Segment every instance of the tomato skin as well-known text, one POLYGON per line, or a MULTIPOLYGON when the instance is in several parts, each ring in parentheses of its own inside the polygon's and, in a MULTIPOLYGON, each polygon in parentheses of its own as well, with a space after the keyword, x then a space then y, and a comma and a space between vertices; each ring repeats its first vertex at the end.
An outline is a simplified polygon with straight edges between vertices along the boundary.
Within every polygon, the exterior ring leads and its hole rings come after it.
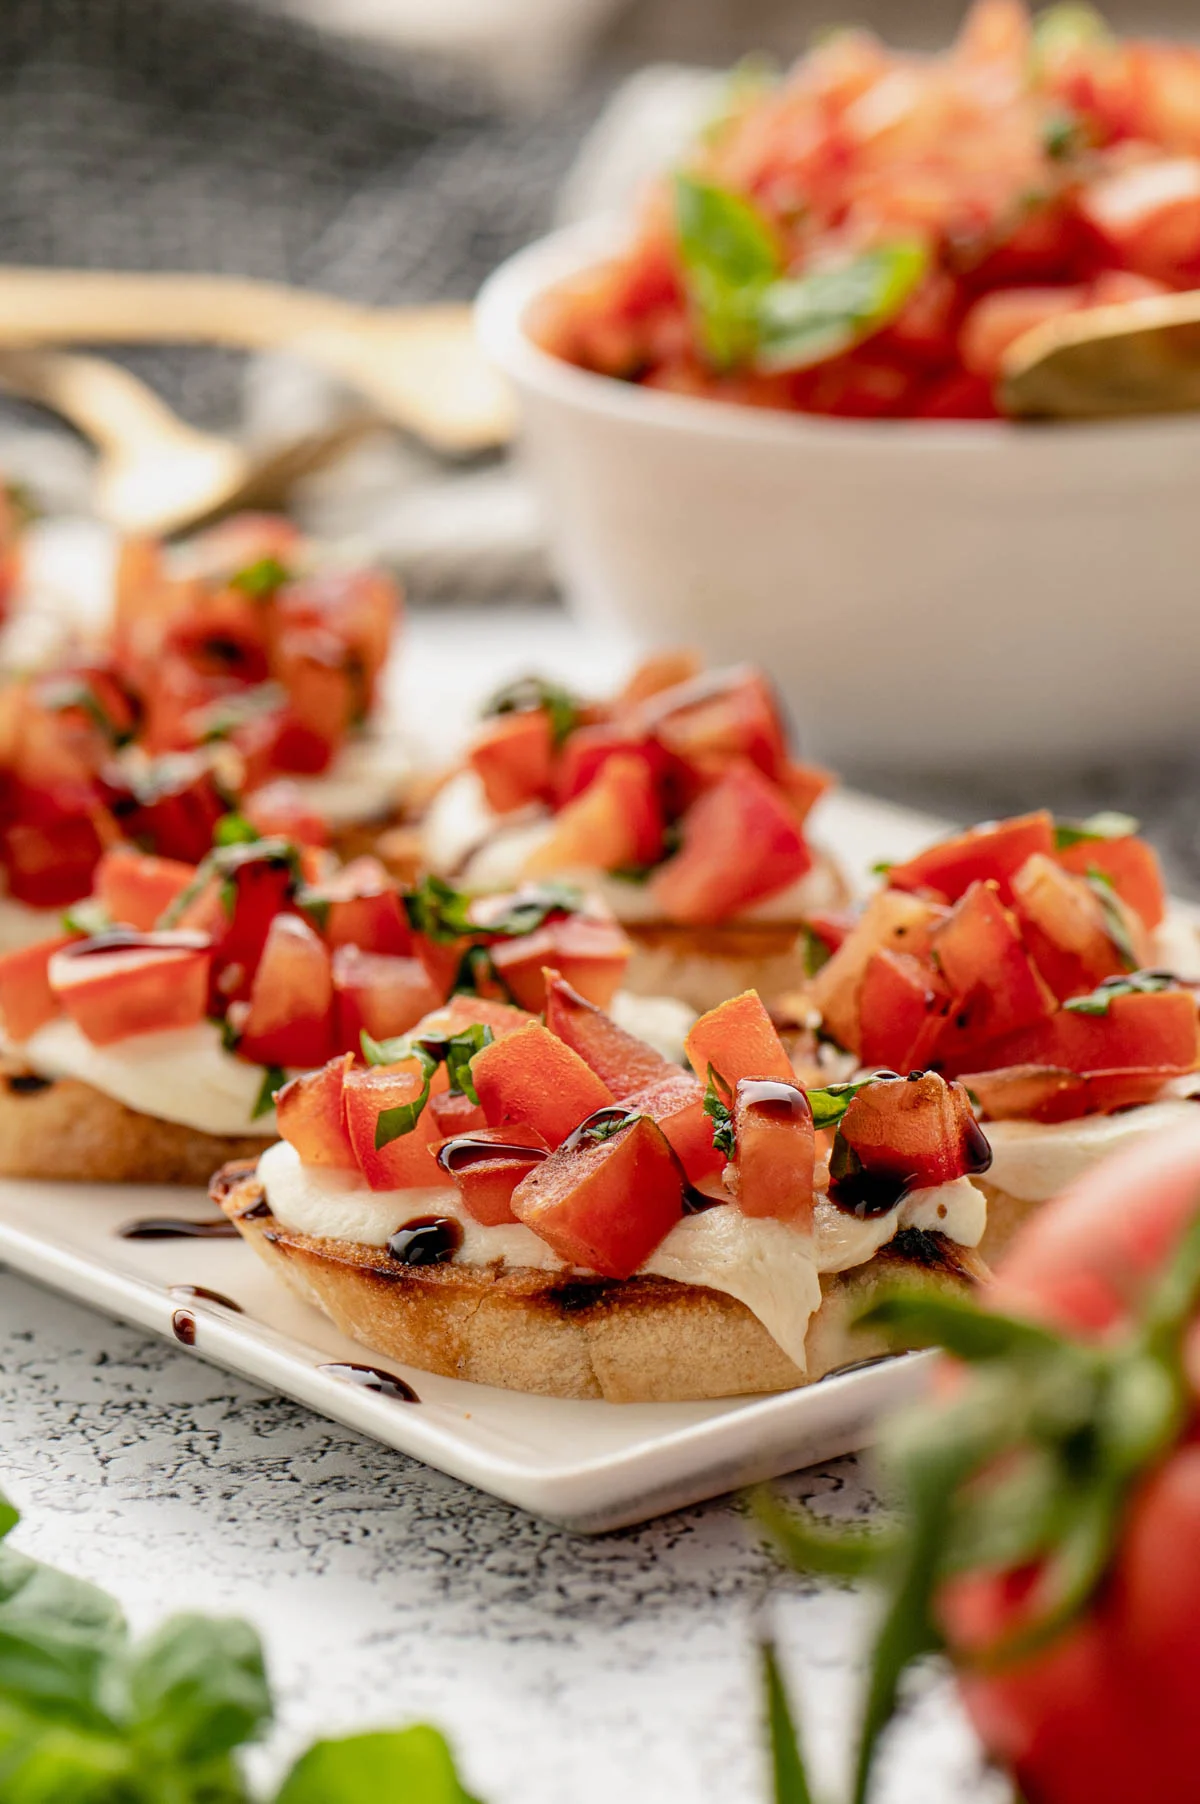
POLYGON ((554 739, 552 725, 547 710, 540 709, 502 714, 486 724, 473 743, 468 754, 469 763, 481 781, 488 804, 498 815, 511 812, 550 795, 553 778, 554 739))
POLYGON ((904 863, 891 866, 887 881, 893 889, 930 892, 949 902, 957 901, 974 881, 995 882, 1002 902, 1012 905, 1012 879, 1034 853, 1054 854, 1054 824, 1051 815, 1044 810, 1020 817, 974 827, 960 835, 940 843, 904 863))
POLYGON ((7 1039, 19 1044, 30 1038, 41 1027, 61 1013, 60 1005, 50 986, 49 963, 54 954, 71 944, 73 936, 64 936, 47 940, 0 955, 0 1014, 7 1039))
POLYGON ((682 1216, 682 1177, 670 1147, 659 1127, 647 1117, 639 1117, 631 1126, 599 1144, 559 1148, 534 1167, 512 1192, 512 1213, 542 1237, 564 1259, 616 1280, 630 1277, 682 1216))
POLYGON ((357 1163, 346 1127, 343 1090, 345 1075, 353 1063, 351 1055, 346 1054, 317 1070, 301 1074, 284 1085, 275 1096, 279 1132, 295 1149, 304 1164, 355 1171, 357 1163))
POLYGON ((654 777, 646 760, 635 753, 614 753, 599 768, 593 780, 555 815, 551 835, 526 861, 526 877, 553 876, 565 870, 591 869, 612 870, 654 862, 662 849, 663 817, 654 777))
POLYGON ((685 1042, 688 1059, 699 1081, 705 1084, 710 1064, 732 1092, 742 1078, 772 1078, 791 1082, 795 1075, 790 1058, 757 992, 748 990, 700 1016, 689 1031, 685 1042))
POLYGON ((60 1006, 94 1045, 106 1046, 136 1035, 191 1027, 203 1020, 206 1009, 212 952, 202 943, 179 943, 191 936, 139 935, 140 944, 100 949, 89 942, 74 942, 51 957, 48 970, 49 984, 60 1006))
POLYGON ((112 922, 147 931, 152 929, 195 877, 195 865, 139 853, 132 847, 115 847, 104 854, 95 872, 93 894, 104 905, 112 922))
MULTIPOLYGON (((1038 1804, 1130 1804, 1131 1799, 1182 1800, 1196 1796, 1195 1673, 1200 1666, 1200 1422, 1195 1417, 1176 1450, 1140 1484, 1124 1528, 1109 1581, 1083 1622, 1043 1653, 999 1675, 960 1675, 960 1688, 977 1729, 991 1752, 1012 1769, 1024 1796, 1038 1804)), ((1026 1223, 998 1271, 988 1299, 998 1308, 1031 1316, 1090 1337, 1108 1335, 1122 1326, 1200 1208, 1200 1121, 1188 1121, 1147 1145, 1138 1146, 1098 1166, 1026 1223)), ((939 1614, 954 1648, 967 1652, 1017 1624, 1028 1589, 1029 1575, 980 1574, 953 1582, 939 1596, 939 1614)))
POLYGON ((765 897, 785 889, 810 871, 813 861, 797 815, 786 796, 755 764, 743 758, 735 760, 715 785, 703 792, 682 817, 683 848, 660 867, 650 883, 651 895, 667 919, 701 926, 727 919, 765 897))
POLYGON ((1137 914, 1146 928, 1151 931, 1160 925, 1166 913, 1166 890, 1159 861, 1152 847, 1140 838, 1131 835, 1109 840, 1085 841, 1057 852, 1058 861, 1067 870, 1083 875, 1096 868, 1109 878, 1118 894, 1137 914))
POLYGON ((337 1042, 343 1049, 358 1054, 363 1030, 378 1041, 408 1032, 425 1015, 436 1008, 441 999, 419 959, 363 951, 355 945, 339 946, 332 955, 332 970, 337 1042))
POLYGON ((272 921, 252 985, 248 1008, 238 1045, 239 1056, 258 1064, 288 1068, 313 1068, 324 1064, 334 1049, 334 992, 329 954, 318 937, 297 915, 280 914, 272 921))
POLYGON ((566 981, 589 1002, 602 1009, 610 1006, 627 968, 632 949, 620 926, 612 920, 572 916, 548 923, 531 935, 492 943, 489 949, 495 971, 519 1005, 535 1013, 546 1009, 545 967, 557 969, 566 981))
MULTIPOLYGON (((414 1060, 402 1064, 347 1071, 344 1082, 344 1100, 347 1128, 359 1169, 371 1190, 443 1187, 446 1180, 429 1148, 433 1123, 420 1119, 412 1131, 380 1148, 374 1146, 379 1113, 415 1102, 425 1082, 414 1060)), ((444 1067, 433 1080, 446 1087, 444 1067)))
POLYGON ((492 1042, 473 1057, 472 1068, 476 1090, 490 1126, 517 1122, 537 1130, 551 1147, 559 1145, 585 1118, 614 1101, 611 1092, 582 1059, 542 1025, 536 1022, 492 1042))
POLYGON ((732 1179, 728 1181, 737 1206, 745 1216, 784 1220, 801 1230, 812 1225, 815 1137, 812 1110, 800 1085, 775 1079, 765 1086, 759 1079, 741 1079, 737 1085, 733 1104, 735 1139, 732 1179))
POLYGON ((546 1022, 547 1028, 580 1056, 617 1098, 623 1098, 677 1074, 679 1069, 640 1039, 617 1024, 555 971, 550 974, 547 985, 546 1022))

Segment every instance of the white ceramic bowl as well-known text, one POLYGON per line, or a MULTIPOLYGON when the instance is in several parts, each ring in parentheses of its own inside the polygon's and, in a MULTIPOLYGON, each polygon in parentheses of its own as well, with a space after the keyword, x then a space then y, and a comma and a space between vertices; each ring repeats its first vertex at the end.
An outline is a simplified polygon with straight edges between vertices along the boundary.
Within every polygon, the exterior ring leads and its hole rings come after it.
POLYGON ((589 225, 553 235, 512 258, 486 285, 478 307, 483 343, 520 392, 527 452, 544 494, 557 562, 572 606, 641 646, 689 641, 717 660, 749 658, 769 671, 792 707, 806 747, 841 763, 1077 760, 1176 746, 1196 737, 1200 714, 1200 422, 1187 418, 1061 428, 988 422, 853 422, 777 413, 654 392, 579 370, 540 351, 522 327, 531 300, 548 285, 602 257, 614 241, 611 227, 589 225))

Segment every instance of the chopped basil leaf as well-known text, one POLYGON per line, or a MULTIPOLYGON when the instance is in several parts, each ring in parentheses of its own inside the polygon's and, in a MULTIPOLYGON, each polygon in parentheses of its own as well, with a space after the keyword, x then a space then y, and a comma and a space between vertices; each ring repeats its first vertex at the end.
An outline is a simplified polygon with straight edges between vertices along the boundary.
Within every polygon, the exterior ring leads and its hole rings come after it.
POLYGON ((105 932, 114 925, 108 910, 103 903, 93 897, 88 897, 73 905, 64 912, 62 918, 63 929, 70 933, 79 933, 89 937, 105 932))
POLYGON ((265 682, 218 700, 198 711, 199 739, 201 744, 211 744, 226 739, 239 729, 264 716, 279 711, 287 703, 286 691, 277 683, 265 682))
POLYGON ((235 1052, 240 1042, 242 1035, 241 1028, 234 1021, 230 1015, 217 1018, 217 1024, 220 1028, 221 1042, 223 1049, 228 1052, 235 1052))
POLYGON ((879 1080, 876 1076, 862 1080, 836 1084, 821 1088, 808 1089, 806 1093, 812 1110, 814 1126, 817 1130, 835 1126, 841 1122, 850 1103, 859 1092, 879 1080))
POLYGON ((805 922, 801 928, 803 948, 803 962, 806 975, 812 978, 829 960, 832 952, 818 933, 805 922))
POLYGON ((1089 866, 1085 879, 1102 907, 1107 934, 1116 948, 1127 971, 1134 972, 1139 968, 1140 960, 1132 940, 1123 907, 1110 877, 1096 866, 1089 866))
POLYGON ((845 352, 896 316, 926 275, 930 256, 919 240, 897 240, 864 252, 843 265, 773 282, 760 296, 756 361, 761 369, 774 372, 805 368, 845 352))
POLYGON ((423 1076, 423 1087, 412 1102, 380 1111, 377 1117, 374 1143, 376 1151, 414 1131, 429 1099, 432 1078, 440 1061, 420 1040, 396 1039, 381 1043, 376 1042, 364 1032, 362 1036, 363 1053, 368 1063, 374 1065, 395 1063, 412 1056, 417 1059, 423 1076))
POLYGON ((553 883, 525 885, 513 894, 499 911, 476 897, 458 890, 437 875, 429 875, 405 899, 406 912, 414 929, 437 941, 449 941, 465 937, 512 938, 524 937, 540 928, 550 916, 574 913, 582 906, 583 894, 572 885, 553 883))
POLYGON ((445 1059, 451 1092, 463 1094, 476 1106, 479 1102, 471 1070, 471 1061, 474 1055, 493 1042, 495 1035, 489 1024, 474 1024, 449 1039, 445 1059))
POLYGON ((57 712, 77 708, 83 711, 115 748, 127 744, 132 735, 118 729, 89 684, 85 680, 65 678, 40 685, 36 695, 43 706, 57 712))
POLYGON ((314 889, 302 888, 297 893, 296 899, 297 905, 304 914, 309 917, 319 932, 324 933, 328 926, 332 904, 330 899, 322 896, 314 889))
POLYGON ((1054 111, 1045 122, 1042 132, 1042 143, 1046 155, 1053 161, 1065 161, 1081 153, 1088 145, 1088 135, 1084 121, 1074 112, 1065 107, 1054 111))
POLYGON ((1145 970, 1107 979, 1089 994, 1070 999, 1063 1004, 1065 1010, 1091 1016, 1106 1016, 1112 1002, 1116 997, 1135 994, 1152 994, 1176 988, 1178 981, 1173 974, 1159 970, 1145 970))
POLYGON ((738 119, 760 98, 779 85, 780 71, 774 59, 762 53, 751 52, 740 59, 728 73, 721 97, 699 133, 702 143, 712 144, 720 139, 729 125, 738 119))
POLYGON ((274 1106, 275 1093, 283 1087, 287 1080, 285 1071, 276 1065, 265 1068, 261 1087, 251 1116, 251 1120, 256 1120, 271 1111, 274 1106))
POLYGON ((713 1147, 731 1161, 735 1155, 735 1136, 733 1112, 730 1105, 733 1100, 733 1091, 710 1062, 707 1069, 707 1079, 703 1105, 704 1112, 713 1124, 713 1147))
POLYGON ((213 835, 213 846, 222 847, 238 844, 253 843, 261 837, 257 829, 240 813, 230 812, 221 817, 215 824, 213 835))
POLYGON ((636 1111, 626 1113, 622 1115, 614 1111, 605 1113, 603 1118, 579 1131, 576 1144, 588 1143, 592 1145, 603 1144, 640 1120, 642 1116, 636 1111))
POLYGON ((531 675, 517 679, 501 688, 488 700, 482 711, 484 719, 511 713, 528 713, 543 711, 548 715, 555 745, 561 745, 579 723, 581 702, 565 688, 537 675, 531 675))
POLYGON ((759 345, 761 308, 764 295, 780 272, 780 254, 769 224, 750 201, 738 193, 681 173, 675 176, 675 210, 681 256, 689 294, 705 352, 718 369, 726 369, 751 357, 759 345))
POLYGON ((1098 842, 1129 837, 1140 833, 1140 823, 1131 816, 1113 811, 1105 811, 1080 821, 1062 821, 1055 824, 1055 845, 1058 850, 1064 850, 1084 842, 1098 842))
POLYGON ((876 876, 887 877, 895 865, 895 861, 887 860, 876 860, 870 867, 871 874, 876 876))
POLYGON ((289 580, 290 573, 284 565, 273 556, 267 555, 257 560, 230 577, 228 585, 255 599, 261 599, 270 595, 289 580))

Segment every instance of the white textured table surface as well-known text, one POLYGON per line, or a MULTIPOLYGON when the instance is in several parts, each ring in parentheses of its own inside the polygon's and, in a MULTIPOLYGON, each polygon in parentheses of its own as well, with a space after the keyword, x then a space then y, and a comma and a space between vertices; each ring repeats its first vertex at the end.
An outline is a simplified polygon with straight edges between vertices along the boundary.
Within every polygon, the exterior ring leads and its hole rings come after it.
MULTIPOLYGON (((616 1796, 647 1804, 766 1804, 750 1626, 768 1588, 822 1767, 848 1739, 863 1602, 839 1587, 782 1580, 732 1502, 720 1502, 596 1541, 573 1538, 163 1344, 0 1271, 0 1479, 25 1512, 19 1544, 116 1591, 139 1627, 182 1607, 247 1614, 264 1633, 280 1697, 280 1731, 259 1759, 269 1766, 318 1730, 434 1720, 451 1734, 471 1788, 491 1804, 607 1804, 616 1796)), ((897 1734, 880 1804, 984 1804, 992 1794, 947 1685, 926 1686, 897 1734)), ((418 625, 403 688, 433 720, 449 665, 463 661, 476 677, 502 639, 506 665, 530 663, 535 640, 545 663, 578 667, 580 643, 550 616, 517 641, 466 615, 418 625)), ((845 1514, 869 1508, 871 1495, 853 1459, 794 1478, 787 1488, 845 1514)), ((599 689, 606 673, 588 656, 588 682, 599 689)))

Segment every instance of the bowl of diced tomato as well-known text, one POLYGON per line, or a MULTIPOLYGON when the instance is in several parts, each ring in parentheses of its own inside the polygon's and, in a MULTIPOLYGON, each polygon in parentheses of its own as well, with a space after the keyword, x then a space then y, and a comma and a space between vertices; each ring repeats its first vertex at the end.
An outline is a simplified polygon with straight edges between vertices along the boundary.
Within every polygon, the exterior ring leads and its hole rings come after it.
POLYGON ((565 590, 583 615, 642 647, 688 639, 714 658, 749 657, 773 673, 812 752, 843 762, 1080 758, 1173 746, 1194 732, 1194 674, 1200 654, 1200 421, 1189 415, 1068 424, 1005 417, 1004 369, 1026 334, 1061 315, 1200 287, 1200 48, 1116 39, 1089 9, 1069 3, 1032 18, 1020 0, 976 0, 954 45, 937 56, 898 54, 859 30, 830 35, 779 80, 743 79, 680 165, 649 187, 635 220, 591 222, 544 238, 497 271, 479 300, 482 336, 521 394, 526 449, 543 491, 565 590))

